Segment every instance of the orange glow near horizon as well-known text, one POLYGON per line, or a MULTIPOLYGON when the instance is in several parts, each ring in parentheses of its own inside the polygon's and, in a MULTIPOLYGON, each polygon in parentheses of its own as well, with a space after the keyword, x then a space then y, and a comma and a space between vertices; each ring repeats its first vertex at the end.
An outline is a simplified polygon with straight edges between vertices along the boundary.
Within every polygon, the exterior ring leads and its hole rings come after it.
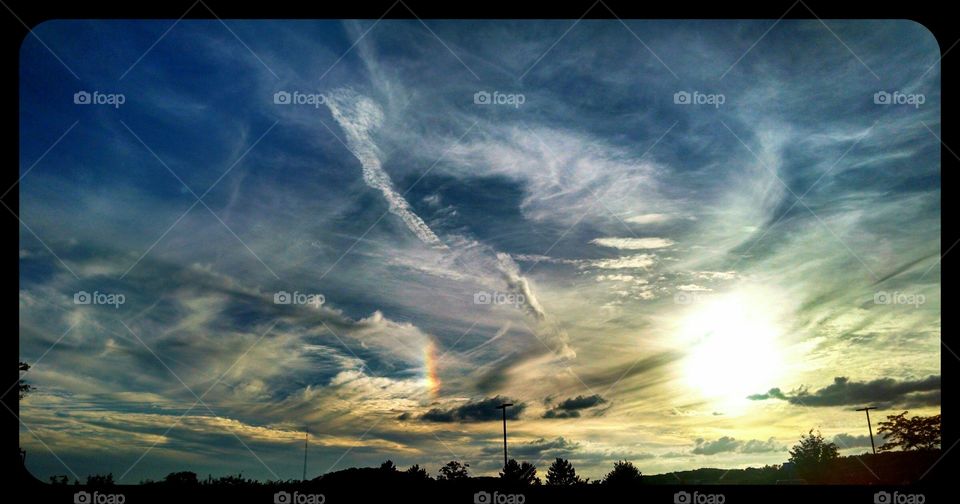
POLYGON ((441 385, 441 381, 438 375, 438 359, 436 355, 436 344, 431 340, 425 346, 424 351, 425 381, 432 398, 438 397, 441 385))

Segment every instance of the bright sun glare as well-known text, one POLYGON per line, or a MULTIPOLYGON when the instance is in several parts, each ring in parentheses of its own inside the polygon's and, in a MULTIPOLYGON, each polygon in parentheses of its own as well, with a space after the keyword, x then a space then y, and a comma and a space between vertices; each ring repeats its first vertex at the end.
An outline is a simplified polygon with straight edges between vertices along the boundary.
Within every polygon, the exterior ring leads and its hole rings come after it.
POLYGON ((765 391, 776 383, 783 370, 782 350, 780 345, 781 333, 773 313, 765 309, 769 306, 767 301, 758 293, 742 293, 723 296, 698 302, 682 326, 683 340, 689 342, 688 354, 683 371, 686 383, 717 405, 729 409, 744 404, 748 395, 765 391))

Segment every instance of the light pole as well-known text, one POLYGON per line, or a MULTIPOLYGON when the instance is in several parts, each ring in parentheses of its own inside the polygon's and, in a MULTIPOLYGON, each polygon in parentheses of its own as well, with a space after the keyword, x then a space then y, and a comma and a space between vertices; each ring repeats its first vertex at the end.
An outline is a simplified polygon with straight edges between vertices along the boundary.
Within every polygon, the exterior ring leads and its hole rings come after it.
POLYGON ((303 476, 302 481, 306 481, 306 471, 307 461, 308 439, 309 434, 308 427, 305 427, 305 438, 304 453, 303 476))
POLYGON ((870 421, 869 410, 878 409, 875 407, 868 406, 863 408, 857 409, 854 411, 865 411, 868 424, 868 429, 870 436, 872 450, 874 455, 876 455, 876 450, 873 437, 872 430, 872 426, 870 421))
POLYGON ((503 425, 503 435, 504 457, 504 470, 506 470, 508 458, 507 457, 507 441, 506 418, 506 408, 514 405, 511 403, 504 403, 496 408, 502 410, 503 425))

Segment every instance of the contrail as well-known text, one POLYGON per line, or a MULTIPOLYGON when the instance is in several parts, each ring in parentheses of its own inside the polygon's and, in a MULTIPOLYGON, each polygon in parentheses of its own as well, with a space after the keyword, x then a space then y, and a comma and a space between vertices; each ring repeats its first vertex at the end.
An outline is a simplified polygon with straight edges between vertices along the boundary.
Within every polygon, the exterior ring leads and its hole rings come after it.
POLYGON ((379 190, 387 201, 389 210, 393 214, 401 218, 406 225, 420 240, 429 245, 440 248, 448 248, 439 238, 412 209, 404 197, 395 189, 389 176, 384 170, 379 155, 379 151, 370 134, 383 123, 383 111, 373 100, 347 89, 339 89, 325 96, 325 103, 333 116, 346 135, 347 145, 352 154, 361 162, 364 182, 370 187, 379 190))

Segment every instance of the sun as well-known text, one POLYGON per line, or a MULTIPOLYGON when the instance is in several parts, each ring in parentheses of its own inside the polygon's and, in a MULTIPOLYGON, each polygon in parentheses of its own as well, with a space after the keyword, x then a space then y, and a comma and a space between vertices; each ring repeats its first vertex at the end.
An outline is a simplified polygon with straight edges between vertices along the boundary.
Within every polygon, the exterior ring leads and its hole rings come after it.
POLYGON ((758 292, 743 292, 698 300, 682 323, 682 339, 688 347, 683 367, 683 378, 688 385, 716 405, 727 408, 744 405, 748 396, 776 385, 784 370, 782 342, 782 331, 769 304, 769 298, 758 292))

